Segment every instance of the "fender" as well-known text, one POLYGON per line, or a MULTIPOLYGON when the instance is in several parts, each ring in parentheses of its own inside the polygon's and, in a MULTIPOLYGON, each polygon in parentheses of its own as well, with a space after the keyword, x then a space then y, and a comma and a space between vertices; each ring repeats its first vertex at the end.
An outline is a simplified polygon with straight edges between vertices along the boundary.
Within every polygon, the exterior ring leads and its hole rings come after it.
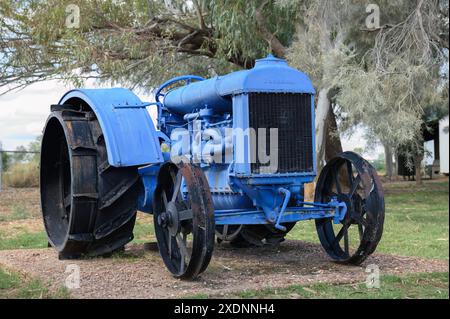
POLYGON ((109 164, 115 167, 123 167, 162 163, 164 160, 161 151, 157 133, 150 116, 146 108, 150 103, 144 103, 133 93, 130 90, 122 88, 113 88, 111 89, 77 89, 67 92, 61 99, 58 104, 73 104, 81 100, 88 104, 96 115, 98 119, 103 132, 107 149, 108 160, 109 164))

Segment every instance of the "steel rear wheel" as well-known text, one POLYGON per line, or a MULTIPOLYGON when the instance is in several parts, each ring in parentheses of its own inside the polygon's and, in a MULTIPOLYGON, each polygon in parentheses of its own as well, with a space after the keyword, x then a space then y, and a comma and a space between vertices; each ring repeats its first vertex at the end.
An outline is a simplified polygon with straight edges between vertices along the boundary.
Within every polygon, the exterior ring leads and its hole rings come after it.
POLYGON ((344 152, 331 160, 322 170, 317 183, 315 197, 315 202, 327 203, 334 197, 347 204, 347 212, 343 220, 338 224, 334 224, 331 218, 316 220, 316 227, 320 241, 326 252, 336 261, 358 265, 364 261, 370 254, 374 252, 382 236, 385 210, 384 205, 384 194, 380 180, 374 168, 365 160, 357 154, 352 152, 344 152))
POLYGON ((133 229, 136 215, 139 186, 137 167, 117 168, 108 165, 106 147, 104 137, 96 116, 82 100, 69 105, 54 106, 45 128, 42 145, 40 181, 42 214, 49 242, 59 253, 60 259, 71 259, 86 256, 105 256, 123 248, 125 244, 133 239, 133 229))
POLYGON ((206 270, 212 256, 214 245, 215 234, 214 209, 208 183, 202 170, 196 166, 189 164, 181 164, 177 166, 173 164, 166 164, 161 169, 158 178, 158 185, 155 191, 154 204, 154 225, 160 254, 167 268, 174 277, 185 279, 193 279, 206 270))

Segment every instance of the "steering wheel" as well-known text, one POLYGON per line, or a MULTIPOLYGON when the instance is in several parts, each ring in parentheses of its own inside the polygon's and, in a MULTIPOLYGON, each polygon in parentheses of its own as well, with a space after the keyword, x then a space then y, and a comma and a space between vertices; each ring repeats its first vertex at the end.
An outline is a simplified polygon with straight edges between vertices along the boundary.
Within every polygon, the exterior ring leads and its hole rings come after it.
POLYGON ((190 84, 191 80, 200 81, 206 80, 202 77, 193 75, 184 75, 186 76, 181 76, 173 78, 167 81, 161 85, 158 89, 155 94, 155 99, 157 103, 161 103, 160 99, 165 96, 166 93, 163 93, 162 90, 171 85, 177 82, 184 81, 185 81, 186 85, 190 84))

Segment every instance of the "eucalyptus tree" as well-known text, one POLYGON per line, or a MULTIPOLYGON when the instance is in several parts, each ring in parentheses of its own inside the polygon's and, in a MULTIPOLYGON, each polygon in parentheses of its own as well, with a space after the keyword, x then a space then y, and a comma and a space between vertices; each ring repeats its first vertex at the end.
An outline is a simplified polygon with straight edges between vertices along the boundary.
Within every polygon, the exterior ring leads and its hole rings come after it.
POLYGON ((33 82, 57 78, 71 81, 78 85, 86 78, 94 78, 131 87, 149 89, 174 75, 193 73, 205 75, 252 67, 255 59, 270 53, 283 57, 285 48, 290 42, 295 30, 295 11, 274 5, 274 1, 242 0, 231 1, 221 0, 164 1, 140 0, 28 0, 24 1, 2 0, 0 6, 0 86, 4 92, 26 86, 33 82))
MULTIPOLYGON (((321 163, 325 162, 327 157, 326 153, 340 147, 338 143, 326 138, 327 134, 322 126, 325 122, 329 131, 334 125, 334 112, 339 119, 339 128, 341 132, 350 131, 360 123, 365 127, 368 139, 382 142, 385 147, 387 167, 392 167, 392 156, 387 153, 400 144, 414 145, 416 155, 421 154, 422 141, 421 135, 424 119, 429 113, 440 114, 445 113, 448 97, 448 72, 442 72, 444 67, 448 68, 448 1, 433 0, 429 1, 379 1, 376 7, 369 1, 359 1, 345 0, 340 1, 318 0, 314 1, 280 0, 280 5, 296 3, 305 6, 304 12, 308 12, 298 24, 296 39, 289 50, 288 57, 294 64, 311 75, 318 90, 316 117, 318 158, 321 163), (375 12, 379 16, 368 26, 367 22, 375 12)), ((420 162, 420 156, 416 156, 416 162, 420 162)))
POLYGON ((351 47, 352 43, 350 37, 352 31, 361 19, 356 19, 357 14, 363 12, 364 6, 350 0, 340 1, 317 0, 304 2, 296 0, 285 0, 280 2, 281 6, 295 3, 297 6, 304 7, 301 11, 305 13, 297 25, 295 40, 288 51, 288 58, 292 64, 309 74, 317 90, 315 126, 316 126, 316 138, 317 162, 319 167, 323 166, 327 159, 331 158, 334 154, 342 151, 342 149, 336 124, 335 113, 332 106, 337 86, 334 80, 340 69, 349 63, 354 54, 351 47))
MULTIPOLYGON (((433 0, 429 1, 418 0, 414 1, 383 2, 379 7, 387 13, 381 19, 385 22, 374 30, 366 31, 374 35, 372 47, 364 55, 361 61, 345 66, 335 80, 339 85, 340 89, 336 99, 346 116, 345 126, 350 127, 359 122, 364 123, 368 129, 368 134, 382 142, 388 155, 390 150, 398 150, 400 145, 409 145, 409 156, 416 167, 416 181, 421 182, 421 162, 423 158, 423 131, 426 127, 426 120, 437 119, 448 113, 448 1, 433 0)), ((393 157, 387 156, 387 169, 393 157)))

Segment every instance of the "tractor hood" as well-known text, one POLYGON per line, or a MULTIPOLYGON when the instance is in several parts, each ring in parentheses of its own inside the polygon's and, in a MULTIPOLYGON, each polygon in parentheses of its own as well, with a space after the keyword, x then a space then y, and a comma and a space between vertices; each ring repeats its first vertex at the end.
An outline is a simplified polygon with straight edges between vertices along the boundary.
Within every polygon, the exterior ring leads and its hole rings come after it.
POLYGON ((234 72, 223 76, 219 76, 206 80, 194 83, 169 91, 164 100, 164 105, 170 110, 176 113, 188 113, 195 109, 206 107, 212 108, 218 111, 224 111, 231 110, 231 96, 241 94, 256 92, 298 93, 315 94, 315 91, 311 81, 305 74, 293 68, 289 67, 285 60, 269 55, 268 57, 256 61, 255 66, 251 69, 234 72))

